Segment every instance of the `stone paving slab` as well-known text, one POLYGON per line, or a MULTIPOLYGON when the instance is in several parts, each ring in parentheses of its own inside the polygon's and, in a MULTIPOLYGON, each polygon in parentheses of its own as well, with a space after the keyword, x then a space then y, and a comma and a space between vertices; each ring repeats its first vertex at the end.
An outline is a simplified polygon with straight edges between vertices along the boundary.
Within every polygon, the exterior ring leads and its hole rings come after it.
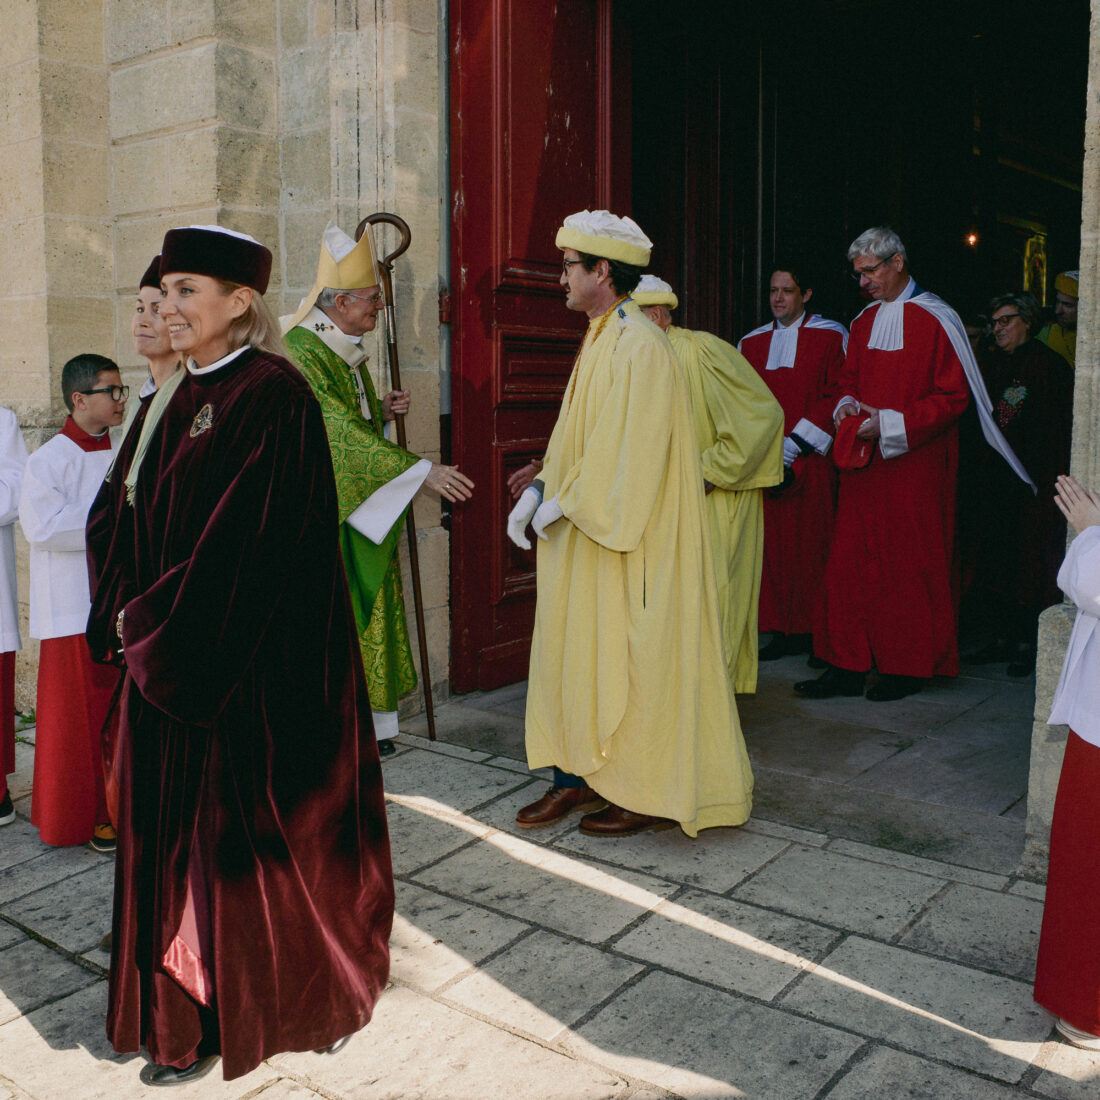
POLYGON ((859 842, 1004 875, 1016 873, 1023 848, 1024 836, 1021 822, 956 807, 937 806, 876 791, 854 789, 847 784, 787 774, 782 775, 756 768, 755 813, 760 817, 820 831, 859 842))
POLYGON ((991 890, 999 891, 1008 886, 1010 879, 1008 875, 1000 875, 912 855, 841 838, 829 840, 827 850, 872 862, 884 864, 945 880, 961 882, 991 890))
POLYGON ((492 842, 461 851, 416 876, 416 881, 420 884, 590 942, 599 943, 627 926, 677 889, 674 885, 636 872, 610 870, 504 834, 495 834, 492 842))
POLYGON ((386 801, 393 864, 408 871, 435 862, 472 841, 477 836, 447 816, 442 816, 432 807, 421 807, 413 801, 404 805, 391 797, 386 801))
POLYGON ((912 927, 900 938, 899 943, 972 966, 991 970, 1027 981, 1033 981, 1043 907, 1042 903, 1026 898, 956 884, 937 899, 912 927))
POLYGON ((872 1097, 884 1100, 950 1100, 954 1098, 969 1100, 1012 1100, 1020 1095, 1016 1089, 957 1069, 936 1064, 903 1052, 884 1047, 876 1047, 854 1066, 828 1094, 829 1100, 867 1100, 872 1097))
POLYGON ((656 1084, 680 1096, 711 1100, 722 1097, 783 1098, 813 1097, 863 1042, 863 1038, 670 975, 655 972, 625 991, 564 1042, 572 1053, 656 1084))
POLYGON ((1032 1001, 1030 985, 857 937, 850 937, 780 1000, 784 1007, 794 1008, 820 1020, 894 1043, 913 1052, 1010 1082, 1018 1082, 1051 1032, 1052 1018, 1032 1001))
POLYGON ((587 836, 574 829, 563 833, 555 841, 556 848, 593 859, 611 861, 616 865, 720 893, 726 892, 790 847, 784 840, 733 828, 717 828, 702 831, 694 840, 678 829, 669 829, 616 840, 587 836))
POLYGON ((396 988, 388 990, 377 1004, 372 1023, 335 1056, 307 1054, 281 1055, 272 1063, 304 1077, 327 1096, 372 1100, 480 1100, 538 1096, 538 1100, 603 1100, 628 1096, 630 1083, 618 1073, 569 1058, 447 1006, 422 998, 409 991, 396 988))
MULTIPOLYGON (((0 912, 11 901, 25 896, 113 858, 81 846, 52 849, 42 844, 37 838, 37 831, 27 823, 18 821, 5 827, 4 839, 6 843, 10 831, 25 825, 34 832, 34 843, 37 847, 37 853, 31 857, 0 870, 0 912)), ((22 841, 17 833, 13 840, 22 841)))
POLYGON ((382 767, 386 794, 410 795, 442 804, 455 810, 465 812, 521 785, 522 777, 502 769, 484 767, 477 762, 456 758, 442 753, 410 749, 406 755, 392 758, 382 767))
POLYGON ((864 932, 880 939, 888 939, 897 934, 944 885, 944 881, 881 864, 871 864, 833 853, 794 846, 734 892, 733 897, 848 930, 864 932))
POLYGON ((397 881, 396 886, 396 911, 391 941, 391 976, 395 981, 426 991, 434 991, 464 973, 530 930, 530 925, 427 890, 409 883, 397 881))
POLYGON ((1088 1052, 1062 1042, 1051 1043, 1044 1070, 1039 1075, 1032 1086, 1037 1093, 1053 1100, 1095 1100, 1100 1094, 1100 1053, 1088 1052))
POLYGON ((104 966, 109 960, 107 953, 98 950, 99 943, 111 928, 114 881, 114 860, 100 857, 93 866, 75 875, 4 905, 2 911, 4 915, 18 921, 66 950, 79 954, 95 953, 97 962, 104 966))
POLYGON ((753 765, 795 774, 820 777, 853 778, 912 746, 917 737, 869 729, 864 725, 855 725, 834 720, 820 719, 810 724, 792 723, 788 713, 757 706, 743 717, 744 730, 753 765), (807 742, 813 740, 813 752, 806 752, 807 742))
POLYGON ((48 1002, 98 982, 101 978, 35 940, 25 938, 21 941, 0 951, 0 1023, 6 1023, 28 1014, 48 1002))
MULTIPOLYGON (((437 737, 450 744, 484 752, 488 755, 502 755, 520 758, 524 742, 522 712, 517 715, 505 709, 483 709, 464 697, 461 708, 441 707, 435 711, 437 737)), ((427 738, 427 718, 422 715, 401 722, 401 730, 427 738)))
POLYGON ((907 751, 883 760, 851 780, 851 786, 937 804, 958 806, 998 816, 1027 795, 1030 756, 1030 742, 1011 747, 988 741, 976 743, 955 738, 921 738, 907 751))
MULTIPOLYGON (((164 1089, 144 1087, 137 1076, 146 1059, 138 1055, 116 1055, 106 1037, 104 1026, 106 1011, 106 981, 98 981, 95 985, 57 1001, 0 1027, 0 1073, 38 1100, 148 1100, 163 1095, 164 1089)), ((281 1074, 265 1064, 244 1077, 224 1083, 216 1066, 196 1090, 181 1095, 201 1096, 202 1100, 236 1100, 250 1096, 266 1083, 275 1081, 281 1074)))
POLYGON ((779 913, 708 894, 689 892, 660 905, 647 917, 614 944, 617 951, 733 992, 742 993, 768 1001, 785 989, 803 968, 823 958, 839 939, 837 931, 779 913))
POLYGON ((447 990, 446 999, 512 1030, 517 1028, 549 1043, 559 1037, 565 1030, 642 971, 643 966, 612 954, 551 933, 535 932, 447 990))

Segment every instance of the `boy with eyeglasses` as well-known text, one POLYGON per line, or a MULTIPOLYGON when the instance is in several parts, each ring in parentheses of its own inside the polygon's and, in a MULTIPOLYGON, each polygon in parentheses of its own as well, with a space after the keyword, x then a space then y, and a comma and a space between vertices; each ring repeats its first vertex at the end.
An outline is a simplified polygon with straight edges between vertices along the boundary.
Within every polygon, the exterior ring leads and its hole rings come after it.
POLYGON ((31 820, 45 843, 57 846, 91 843, 98 851, 114 851, 115 833, 108 820, 100 736, 119 671, 92 662, 85 636, 90 600, 84 533, 88 512, 115 454, 109 429, 122 423, 128 392, 112 359, 85 353, 69 360, 62 369, 62 395, 69 414, 60 432, 31 455, 27 461, 18 515, 30 548, 30 635, 41 640, 39 664, 31 820))

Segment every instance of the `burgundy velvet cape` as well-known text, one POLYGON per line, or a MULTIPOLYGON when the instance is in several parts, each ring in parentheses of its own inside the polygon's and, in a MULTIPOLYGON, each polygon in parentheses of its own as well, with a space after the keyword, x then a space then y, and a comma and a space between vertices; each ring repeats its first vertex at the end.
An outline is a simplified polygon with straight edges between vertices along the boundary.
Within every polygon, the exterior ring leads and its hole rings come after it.
MULTIPOLYGON (((365 1025, 387 979, 393 888, 380 768, 337 538, 336 493, 322 415, 307 383, 288 362, 250 349, 216 372, 184 378, 166 410, 143 463, 134 506, 126 505, 122 477, 136 444, 136 431, 91 511, 88 544, 95 590, 88 636, 97 659, 111 660, 116 610, 123 605, 126 676, 122 697, 116 768, 120 783, 120 815, 107 1033, 118 1052, 134 1052, 144 1043, 155 1063, 181 1065, 220 1051, 225 1079, 241 1076, 277 1052, 323 1047, 365 1025), (167 972, 164 961, 181 927, 190 894, 199 923, 185 938, 198 950, 209 983, 204 1005, 167 972)), ((194 971, 190 987, 202 996, 202 972, 194 971)))

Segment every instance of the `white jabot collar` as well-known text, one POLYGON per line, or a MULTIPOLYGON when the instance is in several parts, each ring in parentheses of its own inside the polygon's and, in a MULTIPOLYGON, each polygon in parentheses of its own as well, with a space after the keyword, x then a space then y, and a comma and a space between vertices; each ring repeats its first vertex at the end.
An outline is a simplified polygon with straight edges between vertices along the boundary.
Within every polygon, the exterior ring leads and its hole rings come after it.
POLYGON ((765 370, 793 368, 797 353, 798 333, 807 315, 804 310, 800 317, 786 327, 777 321, 773 330, 765 370))
POLYGON ((881 302, 877 308, 868 345, 869 349, 896 351, 904 348, 904 304, 915 293, 916 283, 911 276, 907 285, 895 300, 888 302, 881 302))
POLYGON ((193 359, 189 358, 187 362, 187 369, 190 374, 195 375, 201 375, 213 372, 223 367, 229 363, 251 347, 251 345, 246 344, 206 367, 198 367, 193 359))

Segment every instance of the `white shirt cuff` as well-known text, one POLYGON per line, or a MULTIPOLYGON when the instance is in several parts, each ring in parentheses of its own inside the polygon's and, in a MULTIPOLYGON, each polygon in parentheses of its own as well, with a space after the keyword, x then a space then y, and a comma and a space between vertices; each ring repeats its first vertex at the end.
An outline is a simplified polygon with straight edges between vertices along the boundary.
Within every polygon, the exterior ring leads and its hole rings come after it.
POLYGON ((880 437, 879 442, 880 452, 885 460, 909 452, 909 447, 906 434, 904 417, 902 413, 889 409, 880 409, 879 414, 880 437))
POLYGON ((833 442, 833 437, 805 418, 801 418, 791 433, 797 435, 822 455, 827 455, 833 442))
POLYGON ((346 522, 377 545, 381 544, 422 485, 431 469, 431 462, 427 459, 422 459, 412 467, 376 490, 349 515, 346 522))

